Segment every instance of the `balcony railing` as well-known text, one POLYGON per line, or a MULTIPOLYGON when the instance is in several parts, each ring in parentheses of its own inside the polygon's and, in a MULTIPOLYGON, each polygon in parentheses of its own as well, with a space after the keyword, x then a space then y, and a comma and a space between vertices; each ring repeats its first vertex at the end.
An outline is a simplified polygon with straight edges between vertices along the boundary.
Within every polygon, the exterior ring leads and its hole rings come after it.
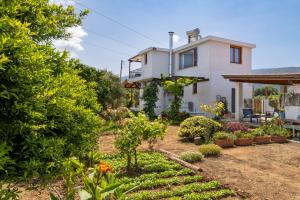
POLYGON ((143 69, 140 68, 130 71, 129 75, 129 79, 140 77, 142 76, 142 70, 143 69))

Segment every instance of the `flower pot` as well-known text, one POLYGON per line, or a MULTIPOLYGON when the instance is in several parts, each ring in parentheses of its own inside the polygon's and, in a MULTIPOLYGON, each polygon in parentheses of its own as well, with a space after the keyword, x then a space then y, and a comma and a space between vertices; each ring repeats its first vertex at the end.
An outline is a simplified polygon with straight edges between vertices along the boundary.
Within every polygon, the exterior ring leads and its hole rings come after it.
POLYGON ((240 146, 247 146, 252 145, 253 141, 253 139, 251 138, 238 138, 237 140, 236 138, 235 145, 240 146))
POLYGON ((256 138, 255 136, 254 142, 257 144, 269 144, 271 141, 271 137, 269 136, 257 136, 256 138))
POLYGON ((194 140, 194 144, 196 145, 200 145, 201 143, 201 137, 195 137, 194 140))
POLYGON ((232 140, 226 139, 218 139, 214 141, 215 144, 223 148, 233 147, 234 146, 234 142, 232 140))
POLYGON ((274 135, 272 135, 271 138, 272 141, 276 143, 286 143, 287 141, 286 137, 274 135))

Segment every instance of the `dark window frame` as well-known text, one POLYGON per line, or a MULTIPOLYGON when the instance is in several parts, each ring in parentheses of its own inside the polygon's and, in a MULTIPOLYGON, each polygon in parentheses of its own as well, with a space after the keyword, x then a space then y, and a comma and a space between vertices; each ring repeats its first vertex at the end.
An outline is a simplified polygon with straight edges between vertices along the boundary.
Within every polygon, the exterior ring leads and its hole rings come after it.
POLYGON ((233 45, 230 45, 230 59, 230 63, 238 64, 242 64, 242 47, 233 45), (238 54, 239 54, 238 58, 239 58, 237 62, 236 59, 236 55, 237 57, 236 53, 236 50, 238 50, 238 54), (233 55, 231 55, 231 51, 233 54, 233 55), (233 61, 231 58, 233 56, 233 61), (233 51, 231 50, 232 48, 233 50, 233 51))
POLYGON ((193 48, 183 52, 179 53, 179 70, 186 69, 192 67, 196 67, 198 64, 198 48, 196 47, 197 48, 193 48), (193 65, 191 66, 186 67, 182 66, 182 55, 188 52, 191 52, 189 51, 193 51, 193 65))
POLYGON ((148 59, 147 54, 146 52, 144 55, 144 64, 146 65, 148 63, 148 59))
POLYGON ((197 83, 193 83, 192 88, 192 92, 193 94, 197 94, 198 92, 198 83, 196 82, 197 83))

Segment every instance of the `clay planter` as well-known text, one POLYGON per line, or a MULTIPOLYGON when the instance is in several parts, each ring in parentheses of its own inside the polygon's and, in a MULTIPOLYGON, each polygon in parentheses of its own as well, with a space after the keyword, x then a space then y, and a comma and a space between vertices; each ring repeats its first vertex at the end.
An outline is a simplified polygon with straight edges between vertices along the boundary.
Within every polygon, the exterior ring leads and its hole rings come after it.
POLYGON ((252 145, 253 141, 253 139, 251 138, 239 138, 235 140, 235 145, 240 146, 247 146, 252 145))
POLYGON ((218 139, 214 141, 215 144, 223 148, 227 148, 235 146, 234 145, 234 141, 227 139, 218 139))
POLYGON ((201 145, 201 137, 195 137, 194 140, 194 144, 197 145, 201 145))
POLYGON ((256 138, 255 136, 254 142, 257 144, 267 144, 271 143, 271 137, 269 136, 257 136, 256 138))
POLYGON ((287 141, 286 137, 273 135, 272 134, 271 139, 272 141, 276 143, 286 143, 287 141))

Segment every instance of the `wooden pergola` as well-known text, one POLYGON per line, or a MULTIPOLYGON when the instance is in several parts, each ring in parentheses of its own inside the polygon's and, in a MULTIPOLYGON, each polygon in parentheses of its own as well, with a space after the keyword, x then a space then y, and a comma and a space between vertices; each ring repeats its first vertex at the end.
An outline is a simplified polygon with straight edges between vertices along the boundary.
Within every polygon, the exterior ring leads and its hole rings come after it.
POLYGON ((249 83, 270 84, 279 85, 282 87, 280 88, 281 92, 286 92, 286 86, 289 85, 300 84, 300 74, 294 74, 242 74, 222 75, 222 76, 232 82, 235 82, 235 89, 236 93, 235 98, 235 112, 236 110, 235 116, 236 120, 240 120, 242 114, 243 104, 243 83, 249 83))
POLYGON ((250 74, 236 74, 234 75, 223 75, 224 78, 229 80, 233 82, 250 83, 273 84, 280 85, 288 85, 299 84, 300 82, 300 74, 250 74))

